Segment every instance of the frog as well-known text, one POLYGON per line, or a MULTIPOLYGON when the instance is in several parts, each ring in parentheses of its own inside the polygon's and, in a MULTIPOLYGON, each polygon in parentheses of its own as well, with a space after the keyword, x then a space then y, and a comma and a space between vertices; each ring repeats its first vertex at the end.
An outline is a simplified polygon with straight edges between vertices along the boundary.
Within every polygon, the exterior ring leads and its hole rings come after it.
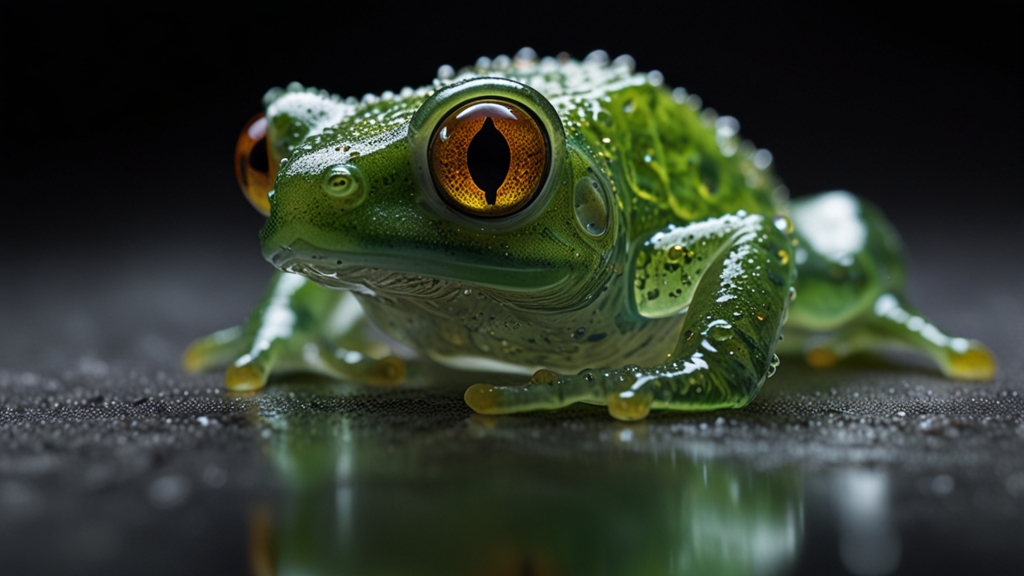
POLYGON ((644 420, 653 410, 704 411, 747 406, 780 364, 778 354, 802 354, 808 365, 825 368, 855 354, 901 348, 923 354, 949 379, 986 382, 996 373, 995 358, 984 344, 936 328, 907 298, 904 248, 894 227, 871 201, 841 190, 790 199, 769 151, 740 136, 738 119, 718 113, 682 87, 669 87, 660 71, 639 72, 628 54, 612 59, 600 49, 579 60, 564 54, 542 58, 527 47, 512 56, 484 57, 457 71, 446 64, 429 85, 347 98, 297 83, 266 92, 263 111, 244 127, 235 150, 235 171, 245 196, 267 219, 258 236, 263 256, 277 269, 263 297, 244 323, 195 341, 183 354, 184 367, 192 373, 223 368, 229 391, 261 390, 272 376, 304 371, 366 385, 398 386, 413 373, 502 373, 516 380, 499 385, 483 377, 464 390, 464 402, 482 416, 553 410, 580 402, 605 406, 614 420, 644 420), (395 354, 399 345, 416 354, 395 354))

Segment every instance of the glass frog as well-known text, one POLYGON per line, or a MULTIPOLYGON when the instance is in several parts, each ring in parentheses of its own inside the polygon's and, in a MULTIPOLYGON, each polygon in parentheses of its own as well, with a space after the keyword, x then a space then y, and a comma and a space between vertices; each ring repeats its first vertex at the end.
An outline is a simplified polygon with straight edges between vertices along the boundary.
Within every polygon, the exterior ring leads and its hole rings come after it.
POLYGON ((660 72, 636 73, 628 55, 611 60, 600 50, 579 61, 564 56, 539 58, 527 48, 514 57, 483 58, 458 72, 444 65, 431 85, 354 99, 295 84, 265 94, 265 111, 244 128, 236 153, 236 172, 246 197, 268 218, 259 236, 263 254, 279 271, 246 323, 194 342, 184 355, 185 368, 195 371, 226 367, 226 386, 233 390, 261 389, 271 374, 307 370, 351 381, 385 385, 401 383, 409 367, 365 331, 368 322, 417 352, 416 369, 449 368, 521 373, 521 386, 471 385, 464 399, 478 413, 497 414, 554 409, 578 402, 604 405, 617 420, 643 419, 651 409, 698 411, 747 405, 778 365, 777 348, 801 352, 813 366, 828 366, 853 353, 898 345, 924 353, 948 378, 990 380, 996 367, 992 356, 980 342, 946 334, 915 310, 905 297, 902 248, 895 230, 874 205, 844 190, 789 201, 771 166, 771 154, 738 136, 738 121, 701 106, 699 97, 665 85, 660 72))

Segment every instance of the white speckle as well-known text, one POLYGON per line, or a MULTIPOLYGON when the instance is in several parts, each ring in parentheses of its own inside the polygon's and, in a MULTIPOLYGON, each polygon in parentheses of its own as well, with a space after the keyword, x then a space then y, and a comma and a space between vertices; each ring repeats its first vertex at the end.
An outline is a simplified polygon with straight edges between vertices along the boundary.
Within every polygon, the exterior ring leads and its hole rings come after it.
POLYGON ((1024 497, 1024 471, 1009 475, 1005 482, 1005 488, 1010 495, 1016 497, 1024 497))
POLYGON ((159 508, 169 509, 177 506, 183 503, 189 496, 191 489, 191 483, 188 478, 180 475, 169 475, 156 479, 150 486, 148 492, 149 499, 153 505, 159 508))
POLYGON ((516 53, 515 58, 517 61, 528 62, 532 63, 537 61, 538 57, 537 53, 532 47, 525 46, 516 53))
POLYGON ((753 157, 753 162, 756 168, 760 170, 765 170, 770 166, 773 160, 773 154, 768 150, 763 148, 756 151, 753 157))
POLYGON ((955 481, 951 476, 944 474, 932 478, 931 485, 932 492, 938 495, 948 495, 955 489, 955 481))
POLYGON ((605 65, 609 62, 609 56, 606 51, 598 49, 593 51, 586 56, 583 62, 586 64, 605 65))
POLYGON ((451 80, 455 75, 455 70, 451 65, 445 64, 439 67, 437 73, 437 78, 441 80, 451 80))
POLYGON ((717 136, 724 138, 728 138, 734 136, 739 133, 740 127, 739 121, 734 117, 727 115, 719 117, 715 121, 715 128, 717 136))
POLYGON ((203 470, 203 483, 210 488, 222 488, 226 483, 227 479, 227 475, 226 471, 216 465, 210 465, 203 470))
POLYGON ((867 229, 859 215, 859 204, 853 195, 844 191, 832 191, 793 206, 791 215, 795 225, 813 249, 834 262, 840 262, 863 249, 867 239, 867 229))
POLYGON ((209 426, 210 422, 209 418, 205 416, 198 416, 197 420, 201 426, 205 427, 209 426))
POLYGON ((635 60, 631 55, 627 54, 622 54, 614 59, 612 62, 612 67, 623 67, 627 69, 628 73, 632 74, 635 70, 636 65, 635 60))

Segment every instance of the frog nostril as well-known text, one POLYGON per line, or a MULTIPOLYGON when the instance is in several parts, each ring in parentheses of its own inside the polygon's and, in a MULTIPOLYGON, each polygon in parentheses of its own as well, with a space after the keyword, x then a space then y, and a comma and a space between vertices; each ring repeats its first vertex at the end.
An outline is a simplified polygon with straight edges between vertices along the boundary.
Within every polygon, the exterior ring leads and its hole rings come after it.
POLYGON ((492 119, 488 117, 479 131, 472 140, 467 151, 467 166, 473 181, 485 194, 485 200, 488 205, 495 205, 497 200, 497 191, 504 182, 509 171, 511 156, 510 147, 504 135, 495 127, 492 119))

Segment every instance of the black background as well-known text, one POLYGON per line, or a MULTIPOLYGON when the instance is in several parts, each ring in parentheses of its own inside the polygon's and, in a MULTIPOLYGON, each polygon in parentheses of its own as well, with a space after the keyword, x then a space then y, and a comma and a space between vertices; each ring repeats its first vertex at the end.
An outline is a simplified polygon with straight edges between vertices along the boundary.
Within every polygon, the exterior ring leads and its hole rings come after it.
POLYGON ((238 130, 257 111, 266 88, 296 80, 347 96, 430 83, 439 64, 468 65, 481 55, 513 54, 525 44, 544 56, 566 51, 579 58, 595 48, 634 55, 640 70, 660 69, 671 86, 683 85, 721 113, 738 117, 743 135, 774 153, 777 171, 796 196, 841 187, 879 203, 912 245, 933 237, 952 242, 959 234, 1015 235, 1022 208, 1020 3, 980 2, 928 9, 719 3, 624 3, 613 9, 587 4, 565 7, 496 2, 460 7, 445 3, 355 5, 340 3, 311 6, 286 3, 221 12, 210 5, 158 12, 62 4, 32 7, 29 15, 5 7, 4 116, 4 245, 25 254, 97 257, 103 250, 144 240, 170 243, 207 234, 250 241, 254 255, 261 218, 243 199, 234 182, 231 157, 238 130))

